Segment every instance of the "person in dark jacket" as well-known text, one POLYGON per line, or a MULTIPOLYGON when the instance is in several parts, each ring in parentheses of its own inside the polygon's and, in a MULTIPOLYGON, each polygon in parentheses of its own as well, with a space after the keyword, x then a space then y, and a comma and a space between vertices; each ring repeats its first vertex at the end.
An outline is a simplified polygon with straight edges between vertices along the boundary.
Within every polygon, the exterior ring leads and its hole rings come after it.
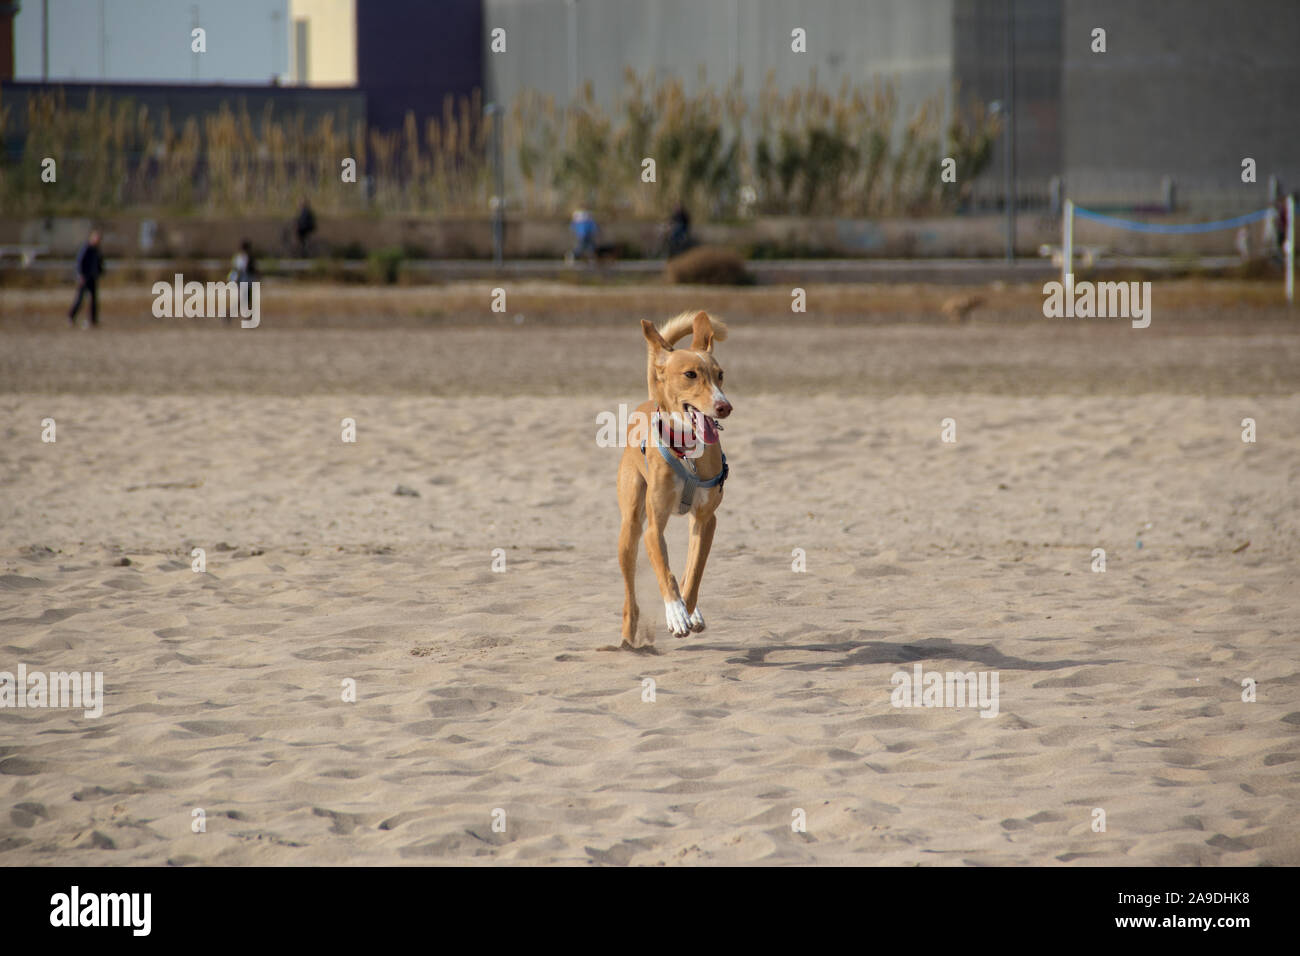
POLYGON ((101 233, 97 230, 91 230, 86 243, 79 250, 76 261, 78 284, 77 296, 69 313, 69 323, 74 325, 84 297, 89 293, 90 303, 90 325, 98 325, 98 312, 97 283, 104 270, 104 260, 100 249, 101 233))
POLYGON ((680 201, 675 204, 675 208, 669 220, 668 253, 670 257, 686 251, 695 244, 690 231, 691 220, 689 214, 680 201))
POLYGON ((299 254, 305 258, 307 253, 307 244, 310 237, 316 230, 316 219, 308 200, 305 196, 295 223, 295 230, 299 245, 299 254))

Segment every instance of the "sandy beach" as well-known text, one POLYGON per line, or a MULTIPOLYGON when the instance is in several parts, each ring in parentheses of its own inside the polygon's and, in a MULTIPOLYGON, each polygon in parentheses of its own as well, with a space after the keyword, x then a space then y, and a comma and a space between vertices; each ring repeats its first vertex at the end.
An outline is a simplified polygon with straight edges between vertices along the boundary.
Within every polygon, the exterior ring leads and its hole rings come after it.
MULTIPOLYGON (((259 330, 127 319, 88 333, 67 329, 52 293, 6 293, 0 332, 0 670, 103 672, 103 716, 66 708, 0 709, 0 865, 489 864, 1300 865, 1300 634, 1300 323, 1279 309, 1209 307, 1162 313, 1146 331, 1115 322, 1050 323, 1026 307, 950 323, 937 314, 800 317, 798 327, 756 308, 732 317, 726 290, 693 290, 696 302, 732 320, 733 336, 718 348, 736 409, 722 436, 732 470, 700 601, 709 629, 679 641, 666 633, 653 577, 641 552, 642 648, 618 649, 617 450, 596 445, 597 415, 644 399, 644 353, 637 318, 671 316, 678 300, 645 291, 645 312, 457 320, 448 289, 429 292, 431 315, 276 320, 272 304, 259 330), (997 716, 969 707, 893 707, 892 676, 922 670, 997 674, 997 716), (356 443, 341 441, 342 419, 355 420, 356 443), (43 419, 56 421, 57 442, 42 442, 43 419), (1257 441, 1242 442, 1242 419, 1256 422, 1257 441)), ((668 538, 674 572, 684 569, 685 526, 674 518, 668 538)))

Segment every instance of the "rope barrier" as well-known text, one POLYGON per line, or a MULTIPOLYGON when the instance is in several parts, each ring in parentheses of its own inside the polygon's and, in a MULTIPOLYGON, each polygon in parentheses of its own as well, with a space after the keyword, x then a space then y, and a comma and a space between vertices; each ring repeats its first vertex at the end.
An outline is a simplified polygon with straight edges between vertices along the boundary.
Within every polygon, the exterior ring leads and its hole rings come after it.
MULTIPOLYGON (((1073 241, 1074 221, 1075 215, 1112 227, 1138 232, 1171 235, 1203 233, 1234 228, 1264 219, 1274 213, 1272 206, 1230 219, 1204 223, 1164 224, 1143 223, 1109 216, 1077 206, 1067 198, 1063 205, 1062 228, 1062 284, 1068 283, 1073 269, 1073 241)), ((1284 262, 1285 299, 1289 303, 1294 303, 1296 242, 1296 224, 1297 204, 1296 197, 1293 193, 1285 198, 1286 235, 1282 247, 1284 262)))
POLYGON ((1204 223, 1170 224, 1145 223, 1122 219, 1101 214, 1075 205, 1074 210, 1075 215, 1117 228, 1138 232, 1161 234, 1189 234, 1202 233, 1237 227, 1261 220, 1270 214, 1272 210, 1267 208, 1230 219, 1204 223))

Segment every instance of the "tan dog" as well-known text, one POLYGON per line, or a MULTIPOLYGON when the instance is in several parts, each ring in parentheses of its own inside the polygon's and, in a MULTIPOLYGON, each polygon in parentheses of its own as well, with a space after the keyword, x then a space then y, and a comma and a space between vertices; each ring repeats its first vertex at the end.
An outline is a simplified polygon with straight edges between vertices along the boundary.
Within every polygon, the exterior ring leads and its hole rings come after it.
POLYGON ((713 343, 726 339, 726 324, 702 311, 681 313, 657 330, 648 320, 641 323, 648 346, 647 378, 650 398, 631 415, 618 477, 618 497, 622 520, 619 541, 619 560, 625 584, 625 602, 622 619, 622 641, 633 644, 639 615, 635 591, 636 550, 647 516, 650 523, 645 545, 664 601, 668 631, 679 637, 706 627, 697 603, 700 583, 716 526, 715 512, 722 499, 727 470, 719 442, 717 419, 726 419, 733 409, 722 390, 723 372, 713 354, 713 343), (690 514, 689 547, 683 590, 670 571, 663 532, 671 513, 690 514), (693 336, 689 349, 673 349, 674 344, 689 333, 693 336))

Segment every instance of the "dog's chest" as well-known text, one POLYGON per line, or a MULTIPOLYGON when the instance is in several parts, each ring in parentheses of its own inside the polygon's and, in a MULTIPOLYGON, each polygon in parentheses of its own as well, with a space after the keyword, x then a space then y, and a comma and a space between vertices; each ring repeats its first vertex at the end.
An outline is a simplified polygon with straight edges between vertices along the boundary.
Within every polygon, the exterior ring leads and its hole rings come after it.
POLYGON ((707 487, 694 486, 693 493, 688 493, 686 480, 675 475, 672 479, 675 505, 674 512, 678 514, 686 514, 697 509, 706 507, 710 503, 712 494, 721 490, 715 486, 707 487))

